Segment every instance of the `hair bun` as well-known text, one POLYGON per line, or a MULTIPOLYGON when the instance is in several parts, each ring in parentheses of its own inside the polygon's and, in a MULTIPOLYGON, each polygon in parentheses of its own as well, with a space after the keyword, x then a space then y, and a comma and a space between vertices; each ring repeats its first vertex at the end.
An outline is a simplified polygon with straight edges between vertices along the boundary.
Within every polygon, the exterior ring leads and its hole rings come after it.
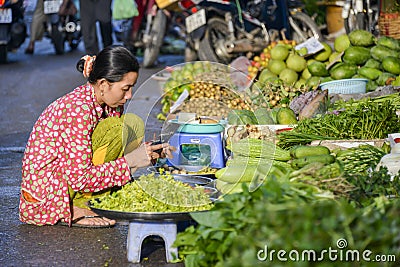
POLYGON ((78 63, 78 70, 82 72, 84 77, 87 78, 89 77, 91 71, 92 71, 94 60, 95 62, 96 56, 84 55, 78 63), (83 64, 80 63, 83 61, 83 64))

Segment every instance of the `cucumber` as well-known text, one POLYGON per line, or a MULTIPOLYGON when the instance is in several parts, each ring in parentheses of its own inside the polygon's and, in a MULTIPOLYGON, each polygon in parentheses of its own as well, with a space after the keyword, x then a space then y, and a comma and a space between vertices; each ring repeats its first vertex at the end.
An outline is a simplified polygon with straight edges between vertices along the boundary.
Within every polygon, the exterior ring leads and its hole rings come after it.
POLYGON ((290 152, 291 157, 296 159, 308 156, 321 155, 328 155, 331 153, 328 147, 322 146, 314 146, 298 145, 300 146, 296 146, 291 149, 290 152))
POLYGON ((265 176, 267 174, 265 174, 259 170, 257 165, 230 165, 230 166, 223 168, 219 170, 215 173, 215 177, 220 180, 231 183, 250 182, 254 180, 252 179, 257 179, 261 176, 265 176))
POLYGON ((335 162, 335 158, 334 156, 329 154, 324 154, 326 155, 319 155, 307 156, 300 158, 292 160, 291 164, 292 168, 297 169, 299 169, 309 164, 314 162, 318 162, 326 164, 330 164, 335 162))

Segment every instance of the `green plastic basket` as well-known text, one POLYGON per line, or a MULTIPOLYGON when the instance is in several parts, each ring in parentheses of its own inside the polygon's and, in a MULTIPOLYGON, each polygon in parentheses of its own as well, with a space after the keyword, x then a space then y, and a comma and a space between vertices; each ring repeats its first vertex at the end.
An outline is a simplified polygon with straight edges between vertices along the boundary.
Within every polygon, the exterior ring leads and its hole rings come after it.
POLYGON ((368 79, 358 78, 355 78, 351 79, 344 79, 331 81, 323 83, 320 84, 320 88, 323 90, 328 90, 329 95, 330 94, 351 94, 366 93, 366 85, 368 81, 368 79))

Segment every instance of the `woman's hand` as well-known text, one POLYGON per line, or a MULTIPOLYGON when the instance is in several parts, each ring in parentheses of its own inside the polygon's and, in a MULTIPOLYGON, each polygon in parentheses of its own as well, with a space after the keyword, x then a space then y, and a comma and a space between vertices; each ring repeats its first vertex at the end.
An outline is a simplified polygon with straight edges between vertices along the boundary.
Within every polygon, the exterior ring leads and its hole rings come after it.
POLYGON ((136 149, 129 153, 125 155, 125 159, 130 167, 135 169, 148 166, 159 158, 172 158, 172 151, 175 151, 175 148, 166 143, 159 144, 155 145, 151 145, 151 143, 143 143, 136 149), (162 149, 160 154, 155 151, 162 149))

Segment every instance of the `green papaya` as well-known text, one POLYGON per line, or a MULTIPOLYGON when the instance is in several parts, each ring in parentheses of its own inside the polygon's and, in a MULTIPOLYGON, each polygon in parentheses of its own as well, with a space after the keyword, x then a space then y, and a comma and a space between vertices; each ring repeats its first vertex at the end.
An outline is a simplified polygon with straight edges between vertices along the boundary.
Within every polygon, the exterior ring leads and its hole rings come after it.
POLYGON ((369 49, 364 47, 358 46, 350 46, 344 51, 343 60, 346 64, 347 63, 358 65, 362 65, 365 64, 368 59, 370 59, 370 53, 369 49))
POLYGON ((354 30, 348 34, 349 40, 352 46, 362 46, 367 47, 372 45, 375 43, 376 39, 372 33, 368 31, 364 30, 354 30))
POLYGON ((333 52, 331 47, 328 43, 324 42, 321 42, 321 43, 324 47, 324 49, 318 52, 314 55, 314 59, 321 62, 327 61, 332 53, 333 52))
POLYGON ((382 60, 382 66, 383 70, 396 75, 400 74, 400 62, 399 58, 392 56, 388 56, 382 60))
POLYGON ((297 124, 297 119, 295 114, 293 110, 287 107, 281 107, 278 112, 277 115, 277 120, 278 124, 288 125, 297 124))
POLYGON ((327 71, 326 66, 323 62, 317 61, 310 63, 307 67, 309 71, 312 76, 322 76, 320 77, 328 76, 329 74, 328 69, 327 71))
POLYGON ((383 72, 378 69, 373 68, 362 66, 364 67, 362 67, 358 69, 358 74, 363 75, 361 76, 368 78, 366 79, 374 80, 378 78, 382 73, 383 72))
MULTIPOLYGON (((263 69, 259 76, 258 80, 262 83, 266 82, 269 78, 276 78, 277 76, 277 75, 269 70, 270 69, 264 68, 266 69, 263 69)), ((261 90, 262 86, 258 85, 261 90)))
POLYGON ((399 57, 400 53, 394 50, 393 50, 381 45, 376 45, 370 49, 371 57, 381 62, 383 61, 383 59, 390 56, 399 57))
POLYGON ((314 76, 310 77, 310 78, 306 80, 306 86, 307 86, 314 89, 318 87, 320 85, 322 77, 318 76, 314 76))
POLYGON ((334 69, 339 67, 344 64, 346 63, 343 62, 338 62, 336 63, 332 66, 331 67, 329 70, 330 71, 334 70, 334 69))
POLYGON ((322 77, 320 81, 321 83, 330 82, 328 81, 333 81, 334 79, 332 77, 328 76, 329 77, 322 77))
POLYGON ((342 79, 346 79, 350 78, 356 74, 358 69, 357 65, 355 65, 347 63, 343 63, 342 65, 338 67, 331 70, 330 73, 331 77, 336 80, 342 79))
POLYGON ((381 68, 381 64, 380 61, 377 60, 373 58, 369 58, 371 59, 368 59, 366 63, 365 62, 364 67, 368 67, 372 68, 379 69, 381 68))
POLYGON ((377 43, 379 45, 381 45, 393 50, 400 50, 400 44, 399 40, 396 39, 392 37, 388 36, 382 36, 378 38, 377 43))
POLYGON ((358 73, 353 76, 350 78, 357 78, 368 79, 368 78, 358 73))

